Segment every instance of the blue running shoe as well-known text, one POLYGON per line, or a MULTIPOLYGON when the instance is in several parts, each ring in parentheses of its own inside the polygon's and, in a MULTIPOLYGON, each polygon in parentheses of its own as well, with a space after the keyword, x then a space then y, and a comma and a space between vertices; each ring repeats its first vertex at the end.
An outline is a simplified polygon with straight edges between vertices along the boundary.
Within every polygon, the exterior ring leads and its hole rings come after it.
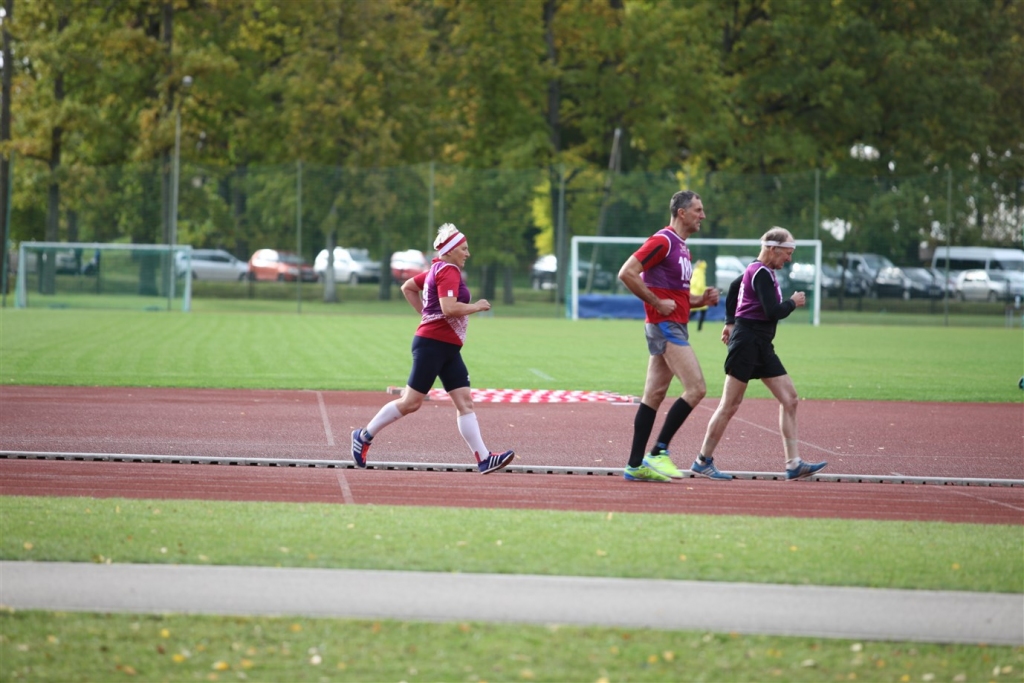
POLYGON ((672 482, 671 478, 656 471, 650 467, 642 464, 640 467, 628 467, 624 468, 624 478, 628 481, 657 482, 672 482))
POLYGON ((356 466, 360 468, 366 468, 366 455, 370 447, 372 438, 361 428, 353 431, 351 439, 352 441, 352 455, 356 466))
POLYGON ((734 478, 732 475, 719 471, 714 464, 713 458, 708 458, 703 463, 699 457, 694 462, 690 469, 694 474, 715 480, 731 480, 734 478))
POLYGON ((509 450, 499 454, 493 452, 486 458, 479 462, 478 467, 481 474, 487 474, 502 469, 512 462, 515 456, 514 451, 509 450))
POLYGON ((828 465, 827 461, 815 463, 809 463, 801 461, 795 468, 786 468, 786 481, 792 481, 807 478, 823 469, 828 465))

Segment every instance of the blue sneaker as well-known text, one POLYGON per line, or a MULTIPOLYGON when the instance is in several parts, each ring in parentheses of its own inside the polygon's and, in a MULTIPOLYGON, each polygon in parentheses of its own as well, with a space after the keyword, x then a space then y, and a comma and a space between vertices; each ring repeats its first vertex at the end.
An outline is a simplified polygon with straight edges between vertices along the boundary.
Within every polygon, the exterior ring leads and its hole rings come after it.
POLYGON ((823 469, 828 465, 827 461, 815 463, 809 463, 801 461, 795 468, 786 468, 786 481, 792 481, 807 478, 823 469))
POLYGON ((366 468, 366 455, 370 447, 372 438, 361 428, 353 431, 351 439, 352 441, 352 455, 356 466, 360 468, 366 468))
POLYGON ((478 467, 481 474, 487 474, 502 469, 512 462, 515 456, 514 451, 509 450, 499 454, 493 452, 486 458, 479 462, 478 467))
POLYGON ((704 462, 698 457, 691 466, 690 470, 695 474, 704 477, 715 480, 731 480, 734 478, 732 475, 719 471, 714 464, 713 458, 707 458, 704 462))

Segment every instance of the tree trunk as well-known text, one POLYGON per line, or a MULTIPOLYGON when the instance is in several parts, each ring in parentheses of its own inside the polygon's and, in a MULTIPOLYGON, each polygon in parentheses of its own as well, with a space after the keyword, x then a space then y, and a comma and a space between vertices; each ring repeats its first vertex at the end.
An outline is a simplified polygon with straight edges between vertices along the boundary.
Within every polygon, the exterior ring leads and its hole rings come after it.
MULTIPOLYGON (((559 58, 554 35, 554 22, 557 11, 557 0, 545 0, 543 10, 547 58, 554 74, 548 84, 548 98, 547 115, 552 152, 556 161, 561 151, 561 137, 560 104, 561 90, 557 67, 559 58)), ((551 211, 553 230, 553 245, 558 266, 554 294, 556 302, 563 301, 564 283, 564 268, 567 258, 563 248, 564 239, 559 230, 560 208, 561 174, 554 163, 549 169, 549 180, 551 211)))
POLYGON ((509 266, 504 266, 503 271, 503 303, 506 305, 515 305, 515 300, 513 284, 513 269, 509 266))
MULTIPOLYGON (((172 212, 176 208, 171 206, 172 202, 172 185, 173 181, 172 156, 171 148, 161 151, 160 157, 161 179, 161 204, 163 208, 161 224, 162 232, 160 243, 170 244, 172 236, 172 212)), ((172 48, 173 44, 173 25, 174 11, 172 2, 163 2, 161 9, 161 22, 160 41, 164 45, 166 56, 166 70, 169 83, 173 74, 172 48)), ((174 88, 172 87, 164 103, 163 114, 165 120, 173 119, 174 88)))
POLYGON ((324 286, 323 299, 324 303, 338 303, 334 264, 334 253, 336 241, 336 232, 330 229, 327 234, 327 242, 326 246, 327 256, 326 260, 327 264, 324 273, 324 286))
MULTIPOLYGON (((61 168, 61 155, 63 128, 58 124, 51 129, 51 145, 48 165, 50 170, 47 195, 47 212, 45 230, 45 241, 55 242, 59 240, 60 191, 59 176, 61 168)), ((55 288, 56 253, 47 252, 44 264, 41 283, 42 287, 41 291, 46 294, 54 294, 55 288)), ((65 98, 64 87, 64 73, 58 70, 54 77, 54 100, 59 110, 65 98)), ((57 33, 61 33, 68 25, 68 18, 64 15, 59 15, 57 23, 57 33)))
MULTIPOLYGON (((10 184, 10 156, 0 156, 0 264, 7 266, 10 262, 7 250, 9 230, 7 223, 8 208, 10 199, 8 192, 10 184)), ((11 114, 10 109, 12 74, 13 69, 4 67, 0 89, 0 139, 0 143, 5 145, 11 140, 10 129, 11 114)), ((4 0, 5 15, 2 27, 2 57, 4 66, 12 64, 12 56, 9 26, 13 18, 14 0, 4 0)), ((10 274, 10 268, 0 268, 6 276, 0 284, 0 294, 6 295, 9 290, 8 278, 10 274)))

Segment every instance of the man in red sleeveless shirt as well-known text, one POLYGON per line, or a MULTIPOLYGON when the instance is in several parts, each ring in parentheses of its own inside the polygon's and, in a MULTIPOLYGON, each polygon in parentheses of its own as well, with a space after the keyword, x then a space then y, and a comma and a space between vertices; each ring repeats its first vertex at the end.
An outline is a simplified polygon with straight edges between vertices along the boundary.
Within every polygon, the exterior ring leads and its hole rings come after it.
MULTIPOLYGON (((687 325, 691 307, 717 305, 719 298, 718 290, 708 287, 701 296, 690 295, 690 280, 693 267, 685 240, 699 230, 705 215, 701 198, 693 191, 681 191, 674 194, 670 202, 671 223, 648 239, 620 268, 619 277, 625 286, 644 303, 646 318, 645 330, 650 356, 643 396, 634 420, 634 432, 628 464, 623 473, 627 481, 667 482, 683 476, 673 463, 668 452, 669 443, 690 413, 706 395, 706 385, 699 363, 689 342, 687 325), (673 377, 679 378, 685 391, 671 407, 653 448, 646 454, 646 447, 660 406, 665 398, 673 377)), ((710 464, 706 476, 710 476, 714 466, 710 464)))

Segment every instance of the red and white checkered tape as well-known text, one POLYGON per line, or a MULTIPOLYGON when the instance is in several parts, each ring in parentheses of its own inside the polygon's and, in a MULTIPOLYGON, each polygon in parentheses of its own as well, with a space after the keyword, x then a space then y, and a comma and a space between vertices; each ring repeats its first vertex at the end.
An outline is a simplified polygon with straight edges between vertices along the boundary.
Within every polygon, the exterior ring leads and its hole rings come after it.
MULTIPOLYGON (((472 400, 477 403, 638 403, 637 398, 604 391, 556 390, 515 389, 471 389, 472 400)), ((445 401, 450 399, 446 391, 435 387, 427 394, 427 400, 445 401)), ((403 387, 388 387, 388 394, 400 394, 403 387)))

